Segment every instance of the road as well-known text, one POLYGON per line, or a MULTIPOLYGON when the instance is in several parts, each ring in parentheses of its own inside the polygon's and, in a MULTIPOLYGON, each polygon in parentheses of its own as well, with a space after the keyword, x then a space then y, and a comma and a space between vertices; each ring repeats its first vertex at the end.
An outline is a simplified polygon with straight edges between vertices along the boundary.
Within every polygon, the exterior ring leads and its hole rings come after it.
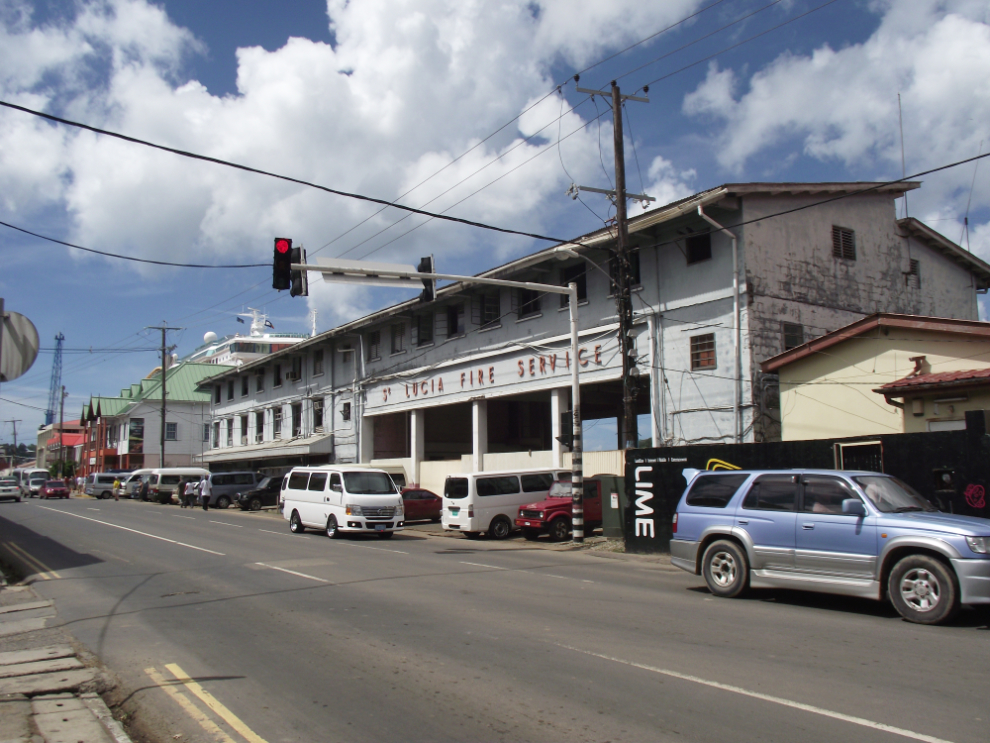
POLYGON ((290 535, 286 522, 271 515, 73 498, 0 504, 0 539, 4 558, 36 566, 35 590, 55 600, 61 622, 120 678, 116 698, 137 728, 160 741, 650 741, 943 741, 985 743, 990 737, 988 614, 967 611, 950 627, 925 627, 902 622, 890 608, 874 602, 780 591, 760 591, 740 600, 713 599, 697 577, 661 565, 538 548, 522 541, 471 541, 408 531, 388 541, 372 538, 331 540, 320 534, 290 535))

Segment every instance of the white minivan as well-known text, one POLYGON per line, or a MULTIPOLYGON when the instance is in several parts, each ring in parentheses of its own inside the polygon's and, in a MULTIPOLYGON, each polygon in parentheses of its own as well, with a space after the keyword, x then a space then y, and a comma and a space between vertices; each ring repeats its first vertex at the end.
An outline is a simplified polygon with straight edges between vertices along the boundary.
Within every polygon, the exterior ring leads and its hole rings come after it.
POLYGON ((402 499, 389 474, 382 470, 340 465, 334 466, 296 467, 291 470, 281 492, 281 497, 284 501, 283 512, 293 533, 301 533, 307 528, 324 530, 329 538, 339 538, 342 533, 375 533, 382 538, 389 538, 404 527, 402 499))
POLYGON ((521 505, 544 499, 554 481, 558 480, 567 482, 571 481, 571 471, 563 469, 532 469, 528 470, 465 473, 448 475, 444 487, 442 510, 442 526, 444 530, 460 531, 470 538, 477 538, 483 531, 495 539, 506 539, 514 529, 514 520, 521 505))

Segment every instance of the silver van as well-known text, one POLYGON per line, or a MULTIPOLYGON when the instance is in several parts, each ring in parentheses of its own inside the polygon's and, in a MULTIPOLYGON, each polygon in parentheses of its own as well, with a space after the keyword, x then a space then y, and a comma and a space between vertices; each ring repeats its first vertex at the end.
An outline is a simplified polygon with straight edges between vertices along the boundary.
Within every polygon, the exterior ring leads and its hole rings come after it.
POLYGON ((239 492, 254 489, 264 476, 259 473, 248 471, 237 471, 233 472, 216 472, 209 475, 212 490, 209 506, 224 509, 229 507, 239 492))
POLYGON ((85 494, 100 499, 109 499, 113 493, 113 482, 119 478, 123 480, 127 474, 101 473, 92 473, 86 477, 84 489, 85 494))

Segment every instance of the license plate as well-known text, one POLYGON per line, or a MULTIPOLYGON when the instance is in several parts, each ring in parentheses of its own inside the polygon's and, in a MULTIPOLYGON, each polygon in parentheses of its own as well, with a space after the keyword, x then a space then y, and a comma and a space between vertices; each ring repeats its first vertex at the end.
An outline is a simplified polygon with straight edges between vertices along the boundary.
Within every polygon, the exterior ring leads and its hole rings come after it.
POLYGON ((531 526, 531 523, 529 521, 525 521, 524 524, 526 526, 531 526))
POLYGON ((386 527, 384 524, 376 524, 375 526, 375 530, 378 531, 385 531, 386 527))
POLYGON ((459 514, 459 508, 450 508, 450 512, 452 516, 458 516, 459 514))

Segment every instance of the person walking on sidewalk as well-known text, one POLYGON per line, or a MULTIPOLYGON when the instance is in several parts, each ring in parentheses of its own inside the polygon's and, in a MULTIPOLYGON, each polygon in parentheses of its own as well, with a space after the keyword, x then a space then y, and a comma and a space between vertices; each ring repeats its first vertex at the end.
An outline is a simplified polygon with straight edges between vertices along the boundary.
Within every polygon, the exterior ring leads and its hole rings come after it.
POLYGON ((207 476, 203 476, 200 481, 200 497, 202 505, 202 509, 205 511, 209 511, 209 504, 212 492, 211 482, 207 476))
POLYGON ((119 477, 115 477, 112 488, 113 490, 113 496, 115 500, 119 502, 119 499, 121 484, 119 477))

